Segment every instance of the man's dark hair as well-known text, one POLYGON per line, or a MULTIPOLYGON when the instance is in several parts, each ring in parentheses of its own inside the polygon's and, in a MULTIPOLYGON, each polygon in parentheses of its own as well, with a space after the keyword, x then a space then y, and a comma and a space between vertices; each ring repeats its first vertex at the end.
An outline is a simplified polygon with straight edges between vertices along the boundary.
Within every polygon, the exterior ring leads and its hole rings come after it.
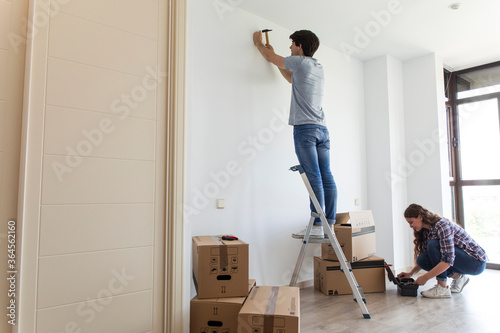
POLYGON ((312 57, 319 47, 320 43, 318 38, 312 31, 306 30, 299 30, 290 35, 290 39, 294 42, 296 46, 302 45, 302 49, 305 56, 312 57))

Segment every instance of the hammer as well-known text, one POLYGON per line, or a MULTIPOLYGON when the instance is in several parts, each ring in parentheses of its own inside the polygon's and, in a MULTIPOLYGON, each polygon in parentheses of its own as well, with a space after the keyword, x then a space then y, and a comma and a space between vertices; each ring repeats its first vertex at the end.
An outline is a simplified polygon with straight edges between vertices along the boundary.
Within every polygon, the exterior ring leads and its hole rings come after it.
POLYGON ((262 30, 262 33, 265 33, 266 41, 266 45, 269 45, 269 41, 268 32, 273 30, 271 29, 266 29, 262 30))

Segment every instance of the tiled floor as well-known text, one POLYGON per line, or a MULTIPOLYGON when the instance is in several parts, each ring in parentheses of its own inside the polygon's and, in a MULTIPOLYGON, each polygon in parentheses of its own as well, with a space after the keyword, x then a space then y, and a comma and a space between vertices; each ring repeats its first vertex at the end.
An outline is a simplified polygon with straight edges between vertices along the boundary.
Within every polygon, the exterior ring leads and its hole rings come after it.
POLYGON ((500 332, 500 296, 500 292, 498 287, 500 283, 500 270, 487 270, 478 276, 472 276, 470 281, 461 294, 452 294, 452 299, 428 299, 420 296, 420 291, 428 289, 435 284, 434 278, 424 286, 419 287, 419 297, 403 297, 397 294, 397 288, 387 280, 387 291, 383 293, 377 293, 365 294, 368 310, 372 319, 364 319, 359 306, 353 300, 351 295, 345 296, 326 296, 312 287, 301 289, 301 333, 338 332, 396 332, 400 333, 427 332, 434 332, 445 333, 450 332, 479 333, 500 332))

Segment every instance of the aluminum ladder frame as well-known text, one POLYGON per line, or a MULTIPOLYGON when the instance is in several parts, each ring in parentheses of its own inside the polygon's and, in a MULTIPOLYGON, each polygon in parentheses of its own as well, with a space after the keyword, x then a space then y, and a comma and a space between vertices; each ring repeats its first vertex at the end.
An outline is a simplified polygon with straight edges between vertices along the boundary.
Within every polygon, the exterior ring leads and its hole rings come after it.
MULTIPOLYGON (((341 270, 345 275, 353 292, 354 301, 358 304, 365 319, 371 319, 370 315, 366 306, 366 300, 362 291, 362 287, 358 285, 354 276, 350 262, 346 258, 336 237, 330 228, 326 227, 324 229, 328 237, 316 240, 311 238, 311 242, 318 243, 329 243, 331 244, 340 263, 341 270)), ((306 232, 302 241, 302 245, 291 280, 289 286, 295 286, 303 261, 307 245, 310 241, 309 240, 311 231, 315 218, 319 217, 323 225, 324 226, 328 226, 328 222, 313 190, 302 166, 301 165, 297 165, 290 168, 291 171, 299 171, 300 174, 309 193, 312 202, 315 208, 318 213, 312 213, 306 232)))

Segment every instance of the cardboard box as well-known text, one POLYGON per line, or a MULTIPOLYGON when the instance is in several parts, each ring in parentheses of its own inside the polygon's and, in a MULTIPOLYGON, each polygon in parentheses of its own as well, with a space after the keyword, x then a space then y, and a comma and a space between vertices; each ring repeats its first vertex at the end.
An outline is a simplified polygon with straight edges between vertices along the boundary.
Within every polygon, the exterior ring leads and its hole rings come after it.
MULTIPOLYGON (((233 333, 237 332, 238 324, 238 314, 247 297, 218 298, 206 299, 200 299, 196 296, 191 300, 190 307, 190 333, 211 333, 215 332, 220 333, 233 333)), ((255 285, 255 280, 249 280, 248 285, 248 293, 255 285)))
MULTIPOLYGON (((353 262, 375 255, 376 253, 375 224, 371 210, 365 211, 356 211, 345 213, 338 213, 336 216, 336 223, 334 229, 336 236, 347 260, 353 262)), ((322 243, 321 258, 328 260, 338 260, 338 259, 332 247, 329 243, 322 243)))
MULTIPOLYGON (((352 290, 346 276, 340 269, 340 262, 336 261, 325 260, 316 256, 314 259, 314 287, 326 295, 339 295, 352 294, 352 290)), ((384 259, 373 256, 360 261, 351 263, 354 276, 358 285, 361 286, 364 293, 381 292, 385 292, 385 270, 384 259)))
POLYGON ((251 291, 238 316, 238 333, 265 333, 269 332, 278 333, 298 333, 300 330, 300 303, 299 288, 284 286, 279 287, 263 286, 256 286, 251 291))
POLYGON ((249 254, 248 244, 241 240, 222 240, 220 236, 195 236, 192 243, 193 251, 193 273, 194 283, 197 290, 197 295, 199 299, 207 298, 230 297, 243 297, 248 295, 249 265, 249 254))

